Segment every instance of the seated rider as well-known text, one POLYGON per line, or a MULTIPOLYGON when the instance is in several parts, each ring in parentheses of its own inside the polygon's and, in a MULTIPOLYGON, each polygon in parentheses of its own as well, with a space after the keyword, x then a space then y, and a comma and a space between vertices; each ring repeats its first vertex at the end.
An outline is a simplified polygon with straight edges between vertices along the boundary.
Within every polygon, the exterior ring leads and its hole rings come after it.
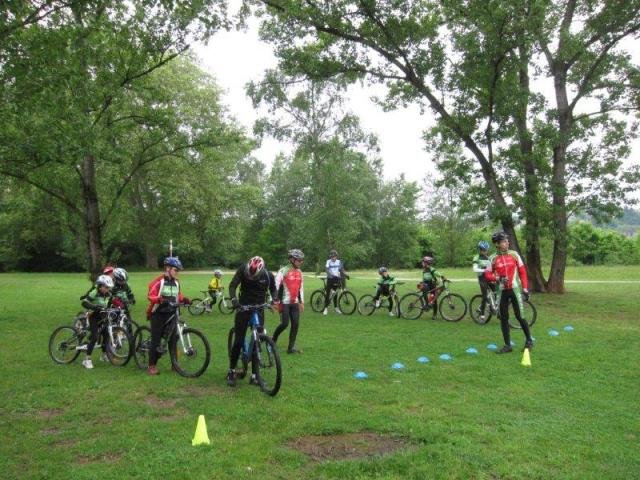
POLYGON ((483 323, 485 319, 485 312, 487 301, 487 294, 489 289, 495 291, 495 283, 489 283, 485 276, 485 271, 491 267, 491 261, 488 255, 489 245, 487 241, 482 240, 477 244, 478 254, 473 257, 473 270, 477 275, 482 297, 480 309, 480 319, 483 323))
MULTIPOLYGON (((252 305, 265 304, 268 292, 272 299, 278 299, 275 284, 275 280, 272 273, 267 270, 263 259, 258 256, 254 256, 246 263, 238 268, 229 284, 229 296, 234 307, 252 305), (240 293, 238 298, 236 291, 240 286, 240 293)), ((231 350, 229 368, 227 376, 227 384, 232 387, 237 385, 237 374, 235 370, 237 365, 245 338, 252 312, 238 310, 235 315, 234 328, 234 343, 231 350)), ((258 310, 260 326, 264 327, 264 310, 258 310)), ((258 384, 254 373, 249 382, 258 384)))
POLYGON ((437 305, 435 301, 435 290, 438 285, 438 279, 443 282, 447 280, 440 272, 433 268, 434 258, 430 256, 424 256, 422 259, 423 272, 422 285, 423 296, 426 296, 428 308, 429 307, 433 306, 433 318, 435 318, 437 314, 437 305))
POLYGON ((394 277, 390 276, 387 267, 382 266, 377 270, 381 277, 378 281, 378 287, 374 299, 376 308, 380 307, 380 299, 381 295, 388 297, 389 303, 389 316, 394 316, 393 309, 393 300, 392 293, 395 287, 396 282, 394 277))
POLYGON ((135 305, 135 297, 128 283, 128 274, 124 268, 115 268, 113 271, 114 286, 112 290, 113 302, 112 302, 114 306, 125 309, 128 316, 130 316, 128 305, 135 305))
MULTIPOLYGON (((115 286, 111 277, 103 274, 97 277, 94 287, 86 294, 82 298, 82 306, 91 312, 88 316, 89 317, 90 337, 89 342, 86 348, 86 356, 82 363, 83 367, 92 370, 93 366, 91 358, 92 352, 98 339, 98 334, 101 322, 106 318, 105 309, 109 307, 111 300, 111 289, 115 286)), ((103 341, 101 346, 102 350, 101 360, 105 361, 108 360, 106 353, 106 345, 103 341)))
MULTIPOLYGON (((338 259, 338 254, 336 250, 331 250, 329 254, 329 258, 325 264, 326 280, 325 304, 324 308, 323 315, 327 315, 331 294, 331 292, 336 290, 344 286, 344 278, 348 279, 350 277, 345 273, 343 262, 338 259)), ((333 300, 334 308, 336 313, 340 314, 342 313, 339 308, 337 302, 337 295, 333 295, 333 300)))
POLYGON ((164 272, 149 284, 148 297, 150 303, 147 309, 148 318, 151 320, 151 343, 149 353, 149 363, 147 373, 150 375, 158 375, 157 362, 163 353, 160 348, 162 336, 164 332, 166 323, 175 313, 180 303, 190 304, 191 300, 185 297, 181 292, 178 277, 179 273, 183 268, 181 261, 176 257, 167 257, 164 261, 164 272))
POLYGON ((218 269, 214 269, 213 276, 208 285, 208 292, 212 300, 210 305, 207 305, 206 310, 211 312, 211 305, 215 305, 218 297, 222 293, 223 287, 222 281, 221 279, 222 275, 222 271, 218 269))

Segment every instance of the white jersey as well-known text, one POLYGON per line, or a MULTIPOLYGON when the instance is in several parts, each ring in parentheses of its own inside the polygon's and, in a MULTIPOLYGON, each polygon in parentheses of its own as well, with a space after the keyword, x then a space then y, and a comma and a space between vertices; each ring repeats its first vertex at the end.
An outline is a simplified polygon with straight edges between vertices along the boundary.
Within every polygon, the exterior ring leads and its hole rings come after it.
POLYGON ((342 263, 339 259, 334 260, 328 259, 325 268, 329 277, 341 277, 342 263))

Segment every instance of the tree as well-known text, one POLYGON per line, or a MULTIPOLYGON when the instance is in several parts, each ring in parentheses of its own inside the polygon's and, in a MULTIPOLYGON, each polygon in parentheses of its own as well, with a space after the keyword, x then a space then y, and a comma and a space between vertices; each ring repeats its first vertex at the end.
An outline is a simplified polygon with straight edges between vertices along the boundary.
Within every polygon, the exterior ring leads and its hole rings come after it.
POLYGON ((280 0, 250 2, 264 6, 263 37, 276 45, 282 71, 293 76, 303 73, 314 79, 338 78, 351 81, 362 79, 384 83, 389 88, 384 106, 391 109, 411 101, 432 109, 438 117, 437 132, 441 146, 463 145, 475 171, 480 177, 492 206, 488 212, 512 236, 514 248, 520 249, 512 211, 520 212, 526 223, 527 257, 536 290, 563 291, 566 256, 567 191, 573 194, 571 206, 583 210, 588 204, 604 212, 618 208, 633 178, 617 167, 626 153, 624 127, 607 113, 624 110, 622 103, 637 87, 637 72, 627 56, 612 54, 623 38, 635 34, 638 17, 637 0, 618 10, 613 2, 604 9, 591 8, 587 1, 578 18, 587 26, 586 33, 571 34, 570 23, 557 21, 566 6, 564 18, 572 19, 576 2, 570 0, 560 7, 548 2, 529 0, 509 2, 503 0, 426 2, 409 1, 377 2, 368 0, 336 2, 303 2, 280 0), (574 86, 588 85, 574 100, 594 98, 602 91, 605 105, 596 124, 590 121, 595 115, 585 114, 582 128, 569 128, 556 122, 557 110, 545 104, 544 99, 531 92, 529 75, 538 73, 536 52, 545 49, 545 40, 566 39, 559 43, 560 51, 546 57, 572 59, 578 50, 563 52, 568 45, 585 53, 575 56, 572 75, 551 75, 556 82, 565 79, 574 86), (538 232, 548 226, 555 238, 553 259, 548 281, 542 279, 538 232), (598 140, 594 131, 602 131, 603 149, 590 147, 583 150, 578 142, 568 157, 563 153, 576 139, 598 140), (596 177, 599 181, 589 183, 598 194, 585 195, 579 186, 596 177), (629 82, 612 81, 625 74, 629 82), (567 161, 571 166, 571 177, 566 173, 567 161))

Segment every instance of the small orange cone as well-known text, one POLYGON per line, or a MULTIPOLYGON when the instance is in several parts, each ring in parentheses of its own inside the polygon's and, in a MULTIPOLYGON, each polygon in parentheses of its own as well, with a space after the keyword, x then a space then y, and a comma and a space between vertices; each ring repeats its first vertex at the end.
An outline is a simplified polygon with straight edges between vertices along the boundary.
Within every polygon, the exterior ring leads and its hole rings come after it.
POLYGON ((199 415, 196 430, 194 436, 192 440, 192 446, 203 445, 203 444, 210 445, 210 442, 207 431, 204 415, 199 415))
POLYGON ((530 353, 528 348, 525 348, 523 354, 522 360, 521 361, 521 365, 524 366, 530 367, 532 365, 531 362, 530 353))

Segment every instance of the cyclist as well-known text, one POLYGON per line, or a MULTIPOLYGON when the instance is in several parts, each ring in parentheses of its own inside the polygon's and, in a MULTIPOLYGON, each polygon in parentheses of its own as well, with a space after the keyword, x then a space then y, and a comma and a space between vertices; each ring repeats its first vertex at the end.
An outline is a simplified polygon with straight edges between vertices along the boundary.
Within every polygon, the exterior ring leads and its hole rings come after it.
POLYGON ((437 315, 437 304, 435 301, 435 295, 434 290, 437 288, 438 280, 443 282, 447 280, 440 272, 433 268, 434 258, 430 256, 423 256, 421 261, 423 269, 423 274, 421 286, 423 293, 427 298, 427 305, 433 307, 433 318, 435 319, 437 315))
MULTIPOLYGON (((275 280, 271 272, 267 270, 263 259, 258 256, 254 256, 245 264, 238 268, 229 284, 229 294, 232 304, 236 308, 241 305, 252 305, 265 303, 267 294, 270 294, 272 299, 277 299, 277 292, 275 288, 275 280), (236 290, 240 286, 240 296, 236 296, 236 290)), ((236 311, 234 323, 234 335, 235 341, 231 350, 229 369, 226 380, 229 386, 236 386, 237 380, 236 368, 249 323, 251 311, 236 311)), ((261 328, 264 324, 264 313, 261 309, 258 313, 261 328)), ((257 383, 253 374, 250 383, 257 383)))
MULTIPOLYGON (((105 309, 110 305, 111 297, 111 290, 114 286, 114 282, 110 276, 103 274, 98 277, 93 288, 86 294, 82 298, 82 306, 92 312, 88 314, 90 331, 91 332, 89 342, 86 348, 86 356, 82 363, 83 367, 87 369, 93 369, 93 364, 91 358, 92 353, 98 338, 100 325, 105 318, 105 309)), ((105 361, 108 360, 106 353, 106 343, 102 342, 102 351, 101 360, 105 361)))
POLYGON ((380 296, 383 295, 387 297, 389 301, 389 316, 394 316, 393 309, 393 298, 391 294, 395 286, 396 282, 394 277, 390 276, 387 267, 381 266, 378 270, 380 277, 377 283, 378 287, 374 299, 376 308, 380 307, 380 296))
POLYGON ((529 296, 528 287, 528 281, 526 268, 519 254, 515 251, 509 250, 509 242, 508 235, 500 230, 492 235, 492 240, 498 252, 491 258, 491 263, 485 274, 485 278, 490 282, 497 282, 497 301, 504 343, 504 347, 496 352, 500 354, 512 352, 510 340, 510 329, 508 321, 509 315, 509 303, 511 303, 516 317, 520 324, 525 335, 525 348, 532 349, 533 343, 529 327, 521 314, 523 306, 522 300, 528 300, 529 296))
POLYGON ((215 305, 217 300, 218 295, 220 295, 222 291, 223 287, 221 277, 222 279, 222 271, 216 268, 213 273, 213 277, 210 281, 208 285, 208 292, 212 300, 211 304, 206 304, 206 311, 209 312, 211 311, 212 305, 215 305))
POLYGON ((273 341, 276 342, 279 336, 288 326, 291 320, 291 325, 287 353, 292 354, 303 352, 295 348, 295 344, 299 325, 299 318, 304 309, 303 276, 301 270, 301 266, 304 261, 304 253, 298 249, 293 249, 288 251, 288 258, 291 265, 281 268, 277 273, 275 277, 275 288, 278 293, 278 298, 280 301, 280 312, 281 323, 276 329, 273 336, 273 341))
POLYGON ((148 292, 149 306, 146 311, 151 322, 151 344, 149 354, 149 363, 147 371, 148 375, 158 375, 159 371, 157 367, 157 362, 163 353, 160 349, 162 336, 166 323, 175 313, 179 303, 190 304, 190 300, 181 293, 178 278, 179 273, 183 268, 181 261, 176 257, 167 257, 164 261, 164 270, 163 274, 154 279, 149 285, 148 292))
MULTIPOLYGON (((329 254, 329 258, 326 263, 325 268, 326 274, 327 276, 326 281, 325 306, 323 311, 323 315, 327 315, 331 294, 331 292, 340 288, 343 286, 344 278, 349 279, 349 276, 345 273, 343 262, 338 259, 338 254, 336 250, 331 250, 329 254)), ((337 302, 337 295, 333 295, 333 300, 334 308, 336 313, 340 314, 342 313, 339 308, 337 302)))
POLYGON ((485 319, 485 311, 487 300, 487 293, 489 288, 495 291, 495 284, 488 282, 484 274, 487 269, 491 266, 491 261, 488 255, 489 245, 488 241, 482 240, 477 244, 478 253, 474 257, 472 262, 473 270, 477 275, 482 297, 480 309, 480 319, 483 323, 485 319))
POLYGON ((112 294, 114 298, 113 305, 124 308, 129 316, 128 304, 135 305, 135 297, 128 283, 128 274, 126 270, 122 268, 115 268, 113 271, 114 286, 112 290, 112 294))

